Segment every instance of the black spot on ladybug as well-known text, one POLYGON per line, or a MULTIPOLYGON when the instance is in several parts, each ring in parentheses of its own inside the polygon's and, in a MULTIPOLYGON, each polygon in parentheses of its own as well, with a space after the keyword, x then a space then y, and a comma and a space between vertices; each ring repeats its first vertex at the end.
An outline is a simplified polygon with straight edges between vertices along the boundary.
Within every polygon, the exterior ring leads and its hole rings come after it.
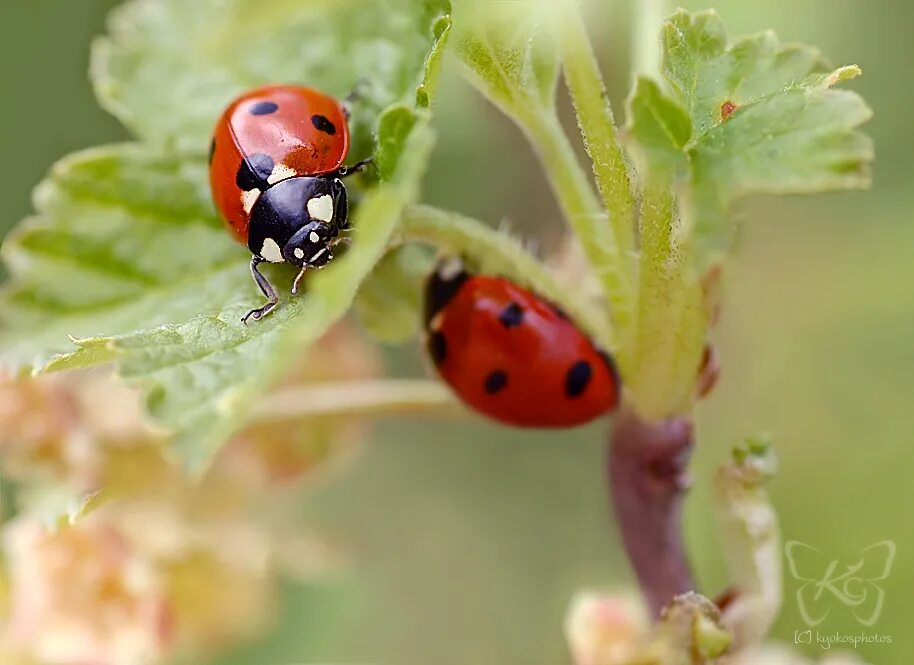
POLYGON ((335 135, 337 130, 335 126, 329 119, 322 115, 316 114, 311 117, 311 121, 313 125, 317 130, 332 136, 335 135))
POLYGON ((253 115, 258 116, 269 115, 276 112, 279 108, 276 103, 268 101, 261 101, 250 107, 249 112, 253 115))
POLYGON ((428 342, 428 351, 433 361, 437 366, 443 363, 447 356, 447 342, 444 334, 439 331, 436 331, 430 335, 428 342))
POLYGON ((216 142, 215 137, 211 141, 209 153, 209 159, 208 157, 209 164, 212 164, 215 155, 216 149, 216 142))
POLYGON ((592 368, 589 362, 582 360, 576 363, 568 370, 565 380, 565 392, 568 397, 572 398, 580 396, 588 386, 592 376, 592 368))
POLYGON ((438 312, 442 310, 457 294, 470 276, 467 272, 463 271, 449 279, 444 279, 437 270, 427 281, 425 297, 425 321, 427 325, 438 312))
POLYGON ((272 173, 275 165, 273 160, 269 155, 263 154, 256 154, 242 160, 241 164, 236 176, 236 183, 241 190, 246 191, 257 189, 264 191, 269 187, 268 179, 272 173))
POLYGON ((486 393, 492 395, 496 394, 505 388, 508 382, 508 378, 505 372, 500 370, 496 370, 489 374, 485 381, 484 388, 486 393))
POLYGON ((517 302, 511 302, 499 315, 498 320, 504 327, 509 329, 519 326, 523 322, 524 316, 523 308, 517 302))

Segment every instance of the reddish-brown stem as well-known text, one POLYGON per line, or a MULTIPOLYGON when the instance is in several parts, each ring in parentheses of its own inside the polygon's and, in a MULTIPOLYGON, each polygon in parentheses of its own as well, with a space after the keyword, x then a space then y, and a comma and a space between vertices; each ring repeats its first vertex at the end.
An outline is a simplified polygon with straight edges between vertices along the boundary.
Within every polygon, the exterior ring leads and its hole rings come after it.
POLYGON ((655 616, 677 595, 692 590, 694 586, 682 543, 681 522, 681 507, 683 495, 688 483, 686 469, 693 445, 691 420, 685 416, 658 422, 645 421, 632 409, 623 408, 614 420, 608 463, 608 476, 611 494, 623 542, 649 607, 655 616))

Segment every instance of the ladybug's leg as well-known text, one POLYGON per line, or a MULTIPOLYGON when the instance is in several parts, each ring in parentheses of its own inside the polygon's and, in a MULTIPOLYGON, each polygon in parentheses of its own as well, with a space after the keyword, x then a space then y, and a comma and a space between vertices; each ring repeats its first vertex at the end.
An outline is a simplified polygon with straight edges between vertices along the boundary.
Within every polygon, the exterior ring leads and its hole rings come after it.
POLYGON ((298 295, 300 287, 300 284, 305 274, 308 270, 310 266, 308 264, 304 264, 295 279, 291 291, 292 295, 298 295))
POLYGON ((344 178, 346 177, 362 171, 369 165, 373 163, 373 157, 368 158, 360 161, 350 166, 342 166, 336 171, 335 175, 340 178, 344 178))
POLYGON ((253 277, 258 286, 263 294, 268 300, 267 304, 260 308, 252 310, 245 315, 242 319, 242 323, 247 324, 248 320, 251 319, 258 321, 270 313, 276 306, 279 300, 275 289, 269 281, 260 273, 258 266, 265 260, 259 257, 255 256, 251 259, 250 269, 253 277))

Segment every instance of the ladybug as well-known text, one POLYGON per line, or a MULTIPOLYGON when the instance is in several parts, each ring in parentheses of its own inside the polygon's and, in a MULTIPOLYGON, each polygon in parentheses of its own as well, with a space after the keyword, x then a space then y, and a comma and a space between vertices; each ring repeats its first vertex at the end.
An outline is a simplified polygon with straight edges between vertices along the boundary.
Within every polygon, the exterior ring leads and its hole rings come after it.
POLYGON ((342 178, 363 169, 371 160, 366 160, 349 167, 342 166, 349 150, 348 110, 334 98, 310 88, 287 85, 270 85, 247 92, 231 103, 217 124, 210 152, 209 165, 210 181, 214 202, 235 238, 253 253, 250 267, 253 278, 268 301, 263 307, 251 311, 241 321, 260 320, 278 305, 277 291, 259 270, 261 263, 290 263, 301 269, 292 286, 292 295, 297 294, 302 277, 311 268, 321 268, 333 259, 333 246, 349 243, 341 234, 351 230, 348 220, 348 198, 342 178))
POLYGON ((425 294, 425 316, 428 352, 439 373, 464 402, 484 415, 506 424, 532 428, 565 428, 581 425, 615 409, 619 405, 621 389, 619 376, 612 358, 599 348, 556 306, 505 278, 470 274, 458 259, 442 261, 427 283, 425 294))

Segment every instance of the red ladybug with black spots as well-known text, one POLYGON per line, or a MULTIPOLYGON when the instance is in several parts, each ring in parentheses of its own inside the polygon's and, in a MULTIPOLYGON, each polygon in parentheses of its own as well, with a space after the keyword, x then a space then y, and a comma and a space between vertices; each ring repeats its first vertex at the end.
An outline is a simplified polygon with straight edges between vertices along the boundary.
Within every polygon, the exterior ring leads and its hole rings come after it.
POLYGON ((464 402, 484 415, 506 424, 531 428, 564 428, 582 425, 615 409, 619 405, 621 389, 618 373, 610 356, 599 348, 557 308, 537 295, 505 278, 470 274, 457 259, 442 261, 427 283, 425 298, 425 315, 428 351, 439 373, 464 402))
POLYGON ((264 306, 248 313, 242 321, 260 320, 274 309, 278 302, 277 291, 258 269, 262 262, 289 263, 301 268, 291 292, 296 295, 302 277, 311 268, 321 268, 333 259, 333 247, 349 240, 341 235, 349 230, 347 193, 342 178, 363 168, 370 160, 348 167, 342 166, 349 150, 348 110, 339 101, 314 89, 288 85, 272 85, 249 91, 231 103, 217 124, 210 152, 210 183, 215 203, 234 236, 252 252, 251 269, 253 278, 268 301, 264 306))

